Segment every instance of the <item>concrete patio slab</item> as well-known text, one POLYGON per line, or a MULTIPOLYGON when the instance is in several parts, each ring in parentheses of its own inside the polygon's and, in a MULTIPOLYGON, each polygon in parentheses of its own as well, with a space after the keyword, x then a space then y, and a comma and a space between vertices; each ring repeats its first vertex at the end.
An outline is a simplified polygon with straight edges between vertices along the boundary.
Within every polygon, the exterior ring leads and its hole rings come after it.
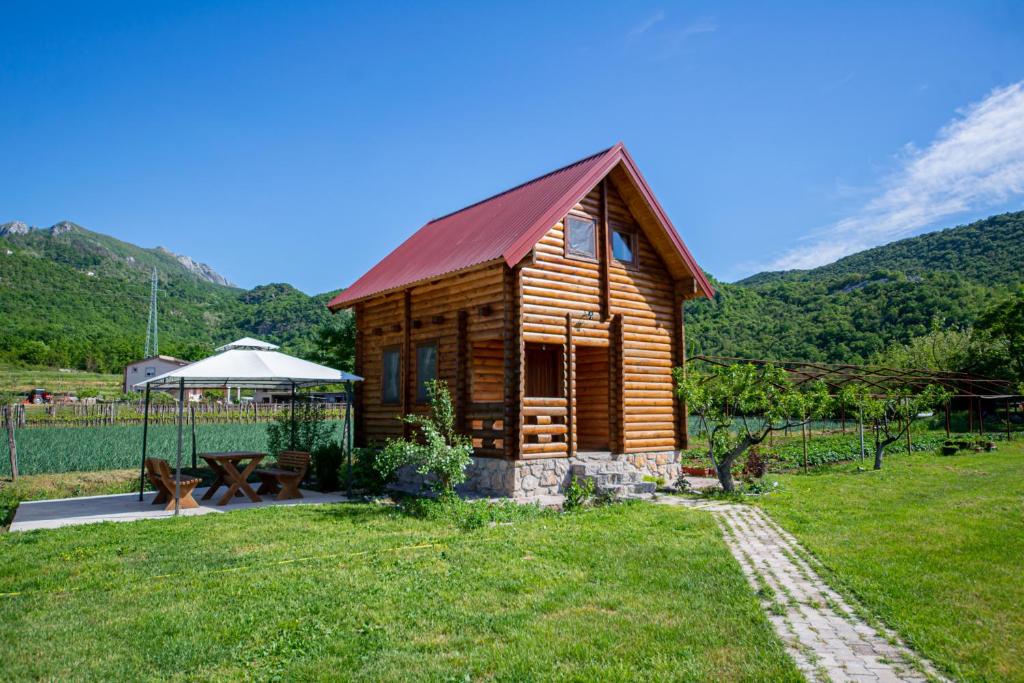
MULTIPOLYGON (((11 532, 38 529, 50 529, 68 526, 110 521, 121 522, 171 517, 175 512, 163 510, 164 505, 152 505, 155 492, 147 492, 140 503, 137 493, 82 497, 24 502, 20 504, 10 528, 11 532)), ((214 505, 217 496, 208 501, 199 500, 207 488, 198 488, 193 494, 201 506, 197 508, 179 511, 181 515, 199 515, 270 506, 335 503, 348 501, 345 495, 302 490, 303 498, 280 501, 265 496, 262 502, 255 503, 244 497, 234 499, 227 506, 214 505)))

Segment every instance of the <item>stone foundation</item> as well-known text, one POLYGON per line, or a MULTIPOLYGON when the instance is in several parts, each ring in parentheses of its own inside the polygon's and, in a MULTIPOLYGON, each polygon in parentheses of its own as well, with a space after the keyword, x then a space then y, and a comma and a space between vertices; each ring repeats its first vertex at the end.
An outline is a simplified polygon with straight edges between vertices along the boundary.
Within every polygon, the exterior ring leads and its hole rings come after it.
MULTIPOLYGON (((597 464, 603 461, 612 461, 623 464, 641 476, 661 477, 669 485, 678 479, 681 469, 678 452, 661 452, 619 455, 601 454, 585 454, 571 458, 552 458, 517 460, 507 460, 502 458, 474 457, 467 471, 467 481, 458 487, 459 493, 493 497, 509 497, 518 499, 561 494, 571 481, 571 468, 572 464, 587 463, 597 464)), ((426 479, 411 468, 403 468, 397 475, 397 488, 410 491, 418 491, 426 479)))

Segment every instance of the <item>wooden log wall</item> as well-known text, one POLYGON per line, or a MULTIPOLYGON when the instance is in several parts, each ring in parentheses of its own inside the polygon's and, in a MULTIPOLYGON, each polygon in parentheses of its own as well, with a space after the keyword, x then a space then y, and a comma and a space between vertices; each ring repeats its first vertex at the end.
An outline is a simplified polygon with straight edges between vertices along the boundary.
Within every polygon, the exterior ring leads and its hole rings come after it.
POLYGON ((502 347, 506 323, 503 310, 503 281, 505 266, 499 264, 478 268, 368 300, 357 305, 357 373, 365 378, 357 404, 357 427, 362 424, 363 440, 357 443, 372 444, 404 435, 403 425, 397 418, 404 413, 427 413, 428 406, 417 401, 417 347, 436 342, 438 378, 446 381, 462 414, 458 416, 459 422, 474 435, 483 455, 504 454, 504 412, 494 408, 503 401, 503 394, 493 395, 493 349, 498 348, 498 363, 502 362, 502 347), (399 403, 382 403, 382 356, 386 349, 397 349, 401 352, 399 403), (459 366, 460 348, 465 362, 465 349, 484 349, 483 370, 474 369, 473 358, 459 366), (479 375, 482 394, 479 399, 473 397, 479 375))
MULTIPOLYGON (((616 425, 613 413, 611 428, 612 449, 628 452, 671 450, 679 445, 679 407, 673 391, 671 372, 676 356, 675 282, 628 208, 613 181, 607 181, 593 190, 573 209, 573 213, 595 219, 598 226, 599 255, 611 251, 602 227, 607 223, 608 231, 619 229, 636 233, 637 265, 634 269, 613 260, 600 259, 588 260, 566 256, 563 222, 558 223, 536 244, 533 260, 522 268, 522 326, 524 342, 566 344, 566 314, 573 321, 573 336, 577 351, 584 346, 609 347, 611 319, 617 318, 621 327, 622 360, 618 375, 613 371, 609 383, 612 396, 609 403, 621 405, 621 425, 616 425), (607 277, 608 319, 603 319, 602 284, 607 277)), ((575 395, 577 411, 584 386, 577 375, 575 395)), ((575 439, 589 440, 577 424, 575 439)))

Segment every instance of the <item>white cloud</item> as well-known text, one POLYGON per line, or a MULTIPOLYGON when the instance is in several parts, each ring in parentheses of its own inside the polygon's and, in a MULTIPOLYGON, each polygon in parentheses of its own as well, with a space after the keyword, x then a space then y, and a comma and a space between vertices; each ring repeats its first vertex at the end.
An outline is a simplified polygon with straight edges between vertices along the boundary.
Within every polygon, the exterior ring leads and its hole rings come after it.
POLYGON ((632 27, 626 34, 626 41, 631 42, 646 33, 665 18, 665 11, 659 8, 656 12, 642 22, 632 27))
POLYGON ((806 243, 759 267, 762 271, 811 268, 828 263, 848 254, 914 234, 952 216, 997 207, 1024 193, 1024 81, 993 91, 984 99, 961 110, 953 120, 941 129, 929 146, 921 151, 909 144, 900 157, 900 169, 880 183, 876 194, 856 212, 824 229, 803 238, 806 243))

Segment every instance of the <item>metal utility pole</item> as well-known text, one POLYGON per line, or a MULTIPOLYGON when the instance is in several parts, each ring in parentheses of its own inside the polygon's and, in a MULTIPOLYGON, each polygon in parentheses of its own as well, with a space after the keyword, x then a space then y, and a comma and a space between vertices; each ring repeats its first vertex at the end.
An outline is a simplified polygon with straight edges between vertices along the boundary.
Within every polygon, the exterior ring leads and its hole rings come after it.
POLYGON ((158 344, 157 292, 158 290, 158 274, 155 267, 152 272, 149 316, 147 327, 144 355, 145 359, 154 356, 159 355, 158 344))

